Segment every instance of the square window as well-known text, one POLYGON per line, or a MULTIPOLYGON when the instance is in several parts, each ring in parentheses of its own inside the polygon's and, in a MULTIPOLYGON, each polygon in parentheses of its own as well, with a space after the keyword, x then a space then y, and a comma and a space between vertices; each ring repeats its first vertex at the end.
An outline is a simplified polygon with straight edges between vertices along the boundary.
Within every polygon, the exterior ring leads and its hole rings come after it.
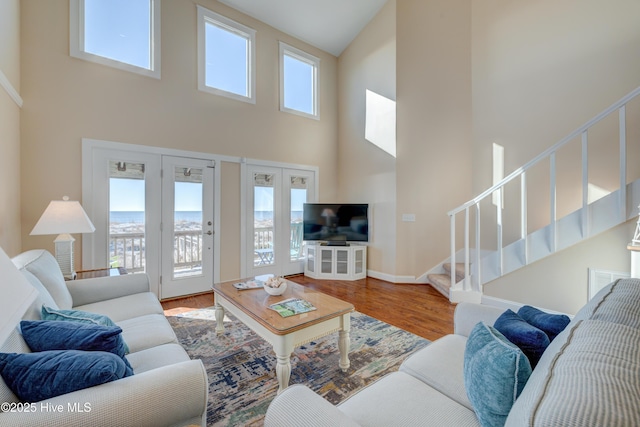
POLYGON ((238 23, 198 5, 198 72, 199 90, 212 93, 255 104, 255 30, 238 23))
POLYGON ((319 59, 307 53, 280 42, 280 110, 316 119, 319 119, 318 96, 318 83, 319 59))
POLYGON ((71 0, 70 7, 71 20, 70 39, 70 48, 71 56, 158 78, 160 77, 160 36, 159 29, 160 17, 159 0, 71 0))

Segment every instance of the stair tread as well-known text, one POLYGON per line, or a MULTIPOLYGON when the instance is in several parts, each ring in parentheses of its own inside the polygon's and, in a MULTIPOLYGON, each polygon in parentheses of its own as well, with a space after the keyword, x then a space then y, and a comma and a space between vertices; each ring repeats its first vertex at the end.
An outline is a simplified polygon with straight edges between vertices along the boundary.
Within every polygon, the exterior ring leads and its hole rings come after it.
POLYGON ((427 277, 431 286, 446 297, 449 298, 449 291, 451 287, 450 276, 443 274, 429 274, 427 277))
MULTIPOLYGON (((460 281, 464 279, 465 275, 465 268, 464 263, 456 263, 455 266, 456 281, 460 281)), ((449 263, 445 263, 444 262, 443 267, 447 274, 450 275, 451 273, 451 264, 449 263)))

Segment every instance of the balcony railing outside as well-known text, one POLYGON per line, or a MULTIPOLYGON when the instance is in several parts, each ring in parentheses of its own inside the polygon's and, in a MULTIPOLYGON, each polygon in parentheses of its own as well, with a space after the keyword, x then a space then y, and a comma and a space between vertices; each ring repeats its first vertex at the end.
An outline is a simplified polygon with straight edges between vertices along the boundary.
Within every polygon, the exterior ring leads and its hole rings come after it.
MULTIPOLYGON (((145 268, 145 232, 125 232, 123 233, 112 233, 109 237, 109 258, 111 267, 123 267, 130 273, 143 272, 145 268)), ((174 268, 177 274, 184 274, 188 272, 201 269, 202 259, 202 230, 181 230, 174 232, 174 268)), ((260 227, 254 229, 254 249, 273 249, 274 231, 273 227, 260 227)), ((292 247, 298 248, 301 236, 297 229, 299 224, 292 224, 292 234, 295 238, 292 247)), ((261 261, 257 253, 254 257, 254 265, 258 265, 261 261)))
POLYGON ((110 234, 109 239, 109 258, 111 267, 124 267, 128 273, 142 272, 145 268, 145 237, 144 232, 134 232, 132 233, 124 233, 110 234))

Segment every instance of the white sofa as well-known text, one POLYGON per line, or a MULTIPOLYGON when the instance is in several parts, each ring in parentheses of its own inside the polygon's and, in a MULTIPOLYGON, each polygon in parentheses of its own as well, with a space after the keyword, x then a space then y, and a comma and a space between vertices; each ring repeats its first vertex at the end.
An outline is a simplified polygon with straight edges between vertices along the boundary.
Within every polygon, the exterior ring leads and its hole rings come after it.
MULTIPOLYGON (((65 282, 55 259, 48 251, 32 250, 21 254, 12 259, 13 263, 39 292, 39 297, 22 318, 32 320, 41 319, 41 305, 62 309, 83 310, 108 316, 123 330, 122 335, 130 350, 126 357, 135 372, 133 376, 66 394, 39 402, 35 406, 36 410, 28 412, 17 410, 0 412, 0 426, 137 426, 167 426, 206 425, 208 386, 207 375, 201 360, 191 360, 183 348, 178 344, 176 336, 164 315, 161 305, 154 294, 149 291, 148 277, 143 273, 65 282), (69 410, 68 403, 78 404, 90 410, 81 412, 69 410), (45 409, 58 407, 62 405, 63 411, 50 411, 45 409)), ((16 327, 7 341, 0 344, 0 353, 24 353, 31 352, 16 327)), ((0 377, 0 402, 15 402, 19 401, 0 377)), ((5 275, 0 270, 0 280, 5 275)))
MULTIPOLYGON (((546 350, 508 415, 505 426, 640 426, 640 279, 627 279, 614 282, 601 291, 577 313, 565 330, 554 339, 546 350)), ((392 372, 335 407, 305 386, 295 385, 287 388, 271 402, 265 418, 265 427, 332 426, 480 426, 466 393, 463 374, 464 354, 468 335, 477 322, 484 321, 490 326, 504 310, 480 305, 460 303, 455 312, 455 333, 435 341, 406 360, 398 372, 392 372)))

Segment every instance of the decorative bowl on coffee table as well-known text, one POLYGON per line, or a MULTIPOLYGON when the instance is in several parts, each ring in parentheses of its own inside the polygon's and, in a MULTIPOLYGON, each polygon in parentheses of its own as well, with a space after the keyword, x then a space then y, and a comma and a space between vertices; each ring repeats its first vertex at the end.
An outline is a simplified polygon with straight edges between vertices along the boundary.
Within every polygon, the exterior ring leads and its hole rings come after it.
POLYGON ((276 296, 281 295, 286 291, 287 283, 284 279, 275 277, 268 280, 264 285, 264 290, 270 295, 276 296))

